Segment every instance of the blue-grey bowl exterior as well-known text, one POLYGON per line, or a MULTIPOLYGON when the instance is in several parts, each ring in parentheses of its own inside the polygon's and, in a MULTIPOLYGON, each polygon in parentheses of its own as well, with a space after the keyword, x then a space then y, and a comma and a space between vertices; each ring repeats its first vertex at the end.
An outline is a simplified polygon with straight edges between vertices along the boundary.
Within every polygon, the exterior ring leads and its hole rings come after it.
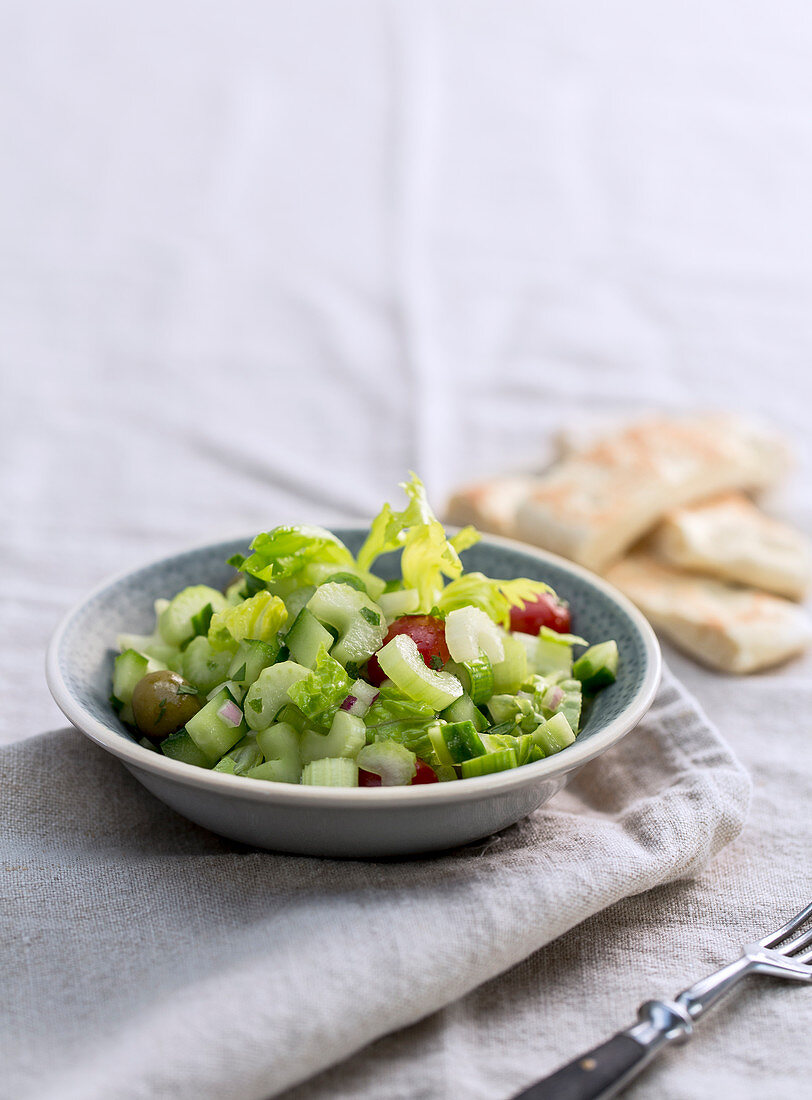
MULTIPOLYGON (((599 578, 556 556, 507 540, 487 537, 463 554, 465 569, 503 578, 526 576, 548 582, 572 607, 574 631, 592 641, 615 638, 621 655, 618 681, 598 694, 575 744, 553 757, 512 771, 465 781, 412 788, 347 789, 313 788, 251 780, 193 768, 139 746, 108 704, 116 636, 120 632, 149 633, 154 625, 153 600, 171 596, 190 583, 204 583, 223 588, 234 574, 226 558, 246 550, 249 539, 237 539, 188 551, 153 563, 105 583, 67 615, 53 637, 47 660, 48 682, 58 706, 81 731, 116 756, 157 797, 187 818, 224 836, 259 847, 311 855, 361 858, 408 855, 457 846, 496 832, 528 814, 557 792, 572 772, 616 742, 635 726, 652 702, 659 681, 661 661, 658 644, 648 624, 626 599, 599 578)), ((334 529, 353 552, 362 544, 364 529, 334 529)), ((397 556, 388 554, 375 569, 384 578, 398 575, 397 556)))

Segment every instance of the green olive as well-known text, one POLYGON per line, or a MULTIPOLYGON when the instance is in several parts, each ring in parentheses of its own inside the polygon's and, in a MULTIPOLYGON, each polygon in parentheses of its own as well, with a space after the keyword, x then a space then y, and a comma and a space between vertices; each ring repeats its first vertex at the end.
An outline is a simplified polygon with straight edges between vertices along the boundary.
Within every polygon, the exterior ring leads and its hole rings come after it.
POLYGON ((132 707, 136 724, 141 733, 152 740, 160 741, 184 726, 202 706, 191 686, 178 673, 167 670, 148 673, 136 684, 132 698, 132 707))

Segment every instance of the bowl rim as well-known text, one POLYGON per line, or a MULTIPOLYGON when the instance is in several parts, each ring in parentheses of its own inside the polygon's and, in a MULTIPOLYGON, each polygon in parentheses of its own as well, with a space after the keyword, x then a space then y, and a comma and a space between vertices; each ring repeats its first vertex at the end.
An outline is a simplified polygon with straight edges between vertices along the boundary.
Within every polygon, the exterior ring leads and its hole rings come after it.
MULTIPOLYGON (((646 661, 643 679, 638 691, 623 712, 583 742, 577 741, 553 756, 510 770, 450 783, 368 788, 337 788, 297 785, 249 778, 194 767, 149 750, 98 720, 76 699, 64 679, 59 663, 64 637, 72 621, 92 600, 136 573, 189 554, 243 539, 248 544, 253 536, 238 535, 215 542, 195 545, 107 577, 65 613, 51 637, 46 656, 46 681, 58 708, 81 733, 126 764, 182 785, 258 802, 315 807, 378 808, 451 804, 474 799, 500 796, 535 782, 561 776, 597 757, 621 740, 640 722, 653 703, 662 676, 662 655, 656 635, 645 617, 621 592, 597 574, 561 556, 514 539, 483 533, 481 543, 521 552, 559 567, 600 590, 630 618, 643 640, 646 661)), ((332 524, 345 531, 367 531, 363 525, 332 524)))

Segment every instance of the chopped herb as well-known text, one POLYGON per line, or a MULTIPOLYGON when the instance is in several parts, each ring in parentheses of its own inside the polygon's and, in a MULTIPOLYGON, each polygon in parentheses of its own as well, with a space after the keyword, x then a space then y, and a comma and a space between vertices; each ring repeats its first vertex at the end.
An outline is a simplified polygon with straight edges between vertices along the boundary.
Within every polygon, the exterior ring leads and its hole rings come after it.
POLYGON ((430 657, 429 666, 433 671, 440 671, 444 668, 444 663, 441 657, 437 654, 434 654, 430 657))
POLYGON ((180 695, 197 695, 198 693, 197 689, 190 684, 183 683, 177 686, 177 693, 180 695))
POLYGON ((227 564, 240 571, 246 559, 244 555, 237 553, 227 560, 227 564))
POLYGON ((252 699, 247 701, 249 706, 257 713, 261 712, 263 708, 263 703, 261 699, 252 699))
POLYGON ((243 681, 246 677, 247 674, 246 663, 244 662, 231 678, 233 680, 239 682, 243 681))
POLYGON ((163 698, 159 701, 158 714, 158 721, 160 721, 164 718, 167 705, 167 698, 163 698))
POLYGON ((368 607, 362 607, 359 613, 369 624, 377 626, 380 625, 380 614, 368 607))
POLYGON ((442 619, 444 620, 447 616, 447 613, 443 611, 435 604, 428 613, 430 617, 442 619))
POLYGON ((217 668, 217 662, 213 658, 209 658, 206 662, 207 669, 210 671, 215 671, 217 668))
POLYGON ((208 603, 198 614, 192 617, 191 623, 196 636, 207 634, 211 620, 213 616, 213 608, 211 603, 208 603))

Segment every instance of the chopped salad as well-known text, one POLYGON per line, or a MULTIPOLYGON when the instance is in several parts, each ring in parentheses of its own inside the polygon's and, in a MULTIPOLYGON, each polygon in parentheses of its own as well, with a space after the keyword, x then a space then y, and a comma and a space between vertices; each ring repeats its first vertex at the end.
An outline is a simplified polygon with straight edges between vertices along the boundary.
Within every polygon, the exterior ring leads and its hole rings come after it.
POLYGON ((613 639, 592 644, 571 632, 570 610, 544 582, 526 578, 503 580, 464 570, 460 554, 480 538, 471 526, 449 537, 429 506, 421 481, 415 475, 403 486, 408 502, 401 512, 385 503, 356 556, 332 533, 317 526, 279 526, 254 538, 248 555, 229 559, 238 574, 223 592, 200 583, 155 603, 156 625, 152 635, 119 635, 111 703, 122 722, 135 729, 143 746, 186 764, 261 780, 332 787, 412 785, 465 779, 519 767, 557 753, 577 739, 585 701, 616 678, 619 652, 613 639), (400 576, 387 582, 373 571, 379 556, 400 551, 400 576))

